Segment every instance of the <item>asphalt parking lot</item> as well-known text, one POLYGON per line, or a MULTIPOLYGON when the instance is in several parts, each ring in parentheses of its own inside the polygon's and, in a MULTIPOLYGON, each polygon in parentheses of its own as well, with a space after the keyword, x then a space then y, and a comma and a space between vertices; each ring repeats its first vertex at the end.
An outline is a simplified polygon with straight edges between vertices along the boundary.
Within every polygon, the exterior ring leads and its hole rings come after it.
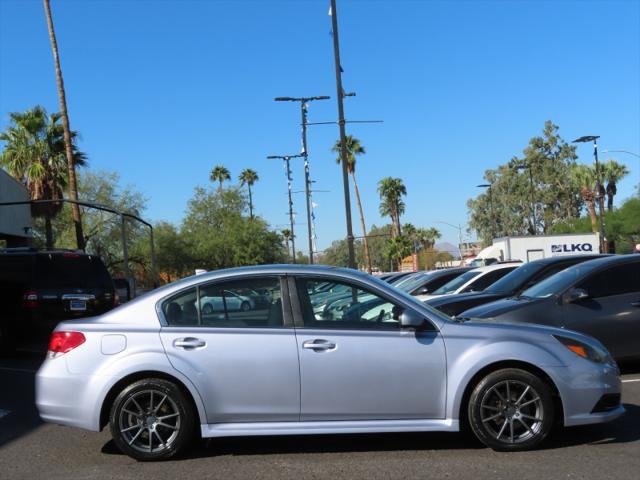
POLYGON ((623 366, 623 401, 628 413, 611 424, 570 428, 555 432, 541 450, 518 453, 498 453, 483 447, 467 435, 444 433, 241 438, 217 439, 198 443, 187 456, 167 462, 139 463, 119 453, 113 445, 108 432, 93 433, 65 427, 40 423, 34 404, 34 374, 43 355, 31 352, 21 352, 14 358, 0 358, 0 479, 110 479, 217 478, 232 479, 261 478, 270 479, 297 478, 403 478, 544 479, 548 478, 631 479, 640 476, 640 365, 623 366))

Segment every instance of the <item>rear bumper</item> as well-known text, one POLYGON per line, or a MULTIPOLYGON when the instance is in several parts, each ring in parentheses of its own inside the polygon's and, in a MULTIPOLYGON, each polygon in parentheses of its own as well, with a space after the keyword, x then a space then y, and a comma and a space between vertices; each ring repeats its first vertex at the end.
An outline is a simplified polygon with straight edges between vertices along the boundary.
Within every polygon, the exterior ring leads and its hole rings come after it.
POLYGON ((96 421, 95 409, 98 399, 92 397, 92 392, 95 392, 94 377, 82 375, 69 375, 64 356, 53 359, 47 359, 40 368, 36 376, 36 403, 40 416, 44 421, 62 425, 77 427, 93 431, 99 431, 99 426, 96 421))

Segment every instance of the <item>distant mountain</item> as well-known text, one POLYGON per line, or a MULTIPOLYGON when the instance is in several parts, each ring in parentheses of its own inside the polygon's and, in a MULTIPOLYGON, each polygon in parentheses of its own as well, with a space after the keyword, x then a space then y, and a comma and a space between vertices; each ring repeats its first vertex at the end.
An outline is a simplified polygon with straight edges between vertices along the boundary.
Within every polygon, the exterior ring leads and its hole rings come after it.
POLYGON ((449 253, 456 258, 458 258, 460 254, 459 251, 458 247, 448 242, 441 242, 443 243, 439 243, 435 244, 435 249, 442 252, 447 252, 449 253))

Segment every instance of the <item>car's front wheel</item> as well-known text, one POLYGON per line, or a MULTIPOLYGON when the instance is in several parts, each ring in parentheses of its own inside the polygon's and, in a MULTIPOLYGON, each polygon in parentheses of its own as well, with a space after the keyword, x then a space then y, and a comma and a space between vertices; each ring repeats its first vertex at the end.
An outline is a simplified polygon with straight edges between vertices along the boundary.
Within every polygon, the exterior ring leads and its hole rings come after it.
POLYGON ((471 428, 479 440, 486 445, 496 450, 525 450, 537 446, 549 434, 554 422, 554 406, 551 387, 537 376, 524 370, 511 368, 494 371, 482 379, 475 387, 470 397, 468 407, 468 417, 471 428))
POLYGON ((150 378, 138 381, 126 387, 117 397, 112 406, 110 416, 110 428, 114 442, 123 453, 141 461, 166 459, 175 455, 193 439, 196 415, 191 404, 182 391, 174 383, 161 379, 150 378))

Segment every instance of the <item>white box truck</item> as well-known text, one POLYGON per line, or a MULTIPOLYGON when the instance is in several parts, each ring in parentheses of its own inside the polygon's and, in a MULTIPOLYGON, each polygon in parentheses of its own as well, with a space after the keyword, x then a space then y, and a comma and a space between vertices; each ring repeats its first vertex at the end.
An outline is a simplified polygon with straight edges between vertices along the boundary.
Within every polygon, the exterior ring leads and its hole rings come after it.
POLYGON ((482 250, 470 265, 487 265, 497 261, 516 260, 527 262, 538 259, 556 256, 600 253, 599 233, 589 233, 587 234, 568 234, 525 236, 514 236, 495 238, 492 245, 482 250))

